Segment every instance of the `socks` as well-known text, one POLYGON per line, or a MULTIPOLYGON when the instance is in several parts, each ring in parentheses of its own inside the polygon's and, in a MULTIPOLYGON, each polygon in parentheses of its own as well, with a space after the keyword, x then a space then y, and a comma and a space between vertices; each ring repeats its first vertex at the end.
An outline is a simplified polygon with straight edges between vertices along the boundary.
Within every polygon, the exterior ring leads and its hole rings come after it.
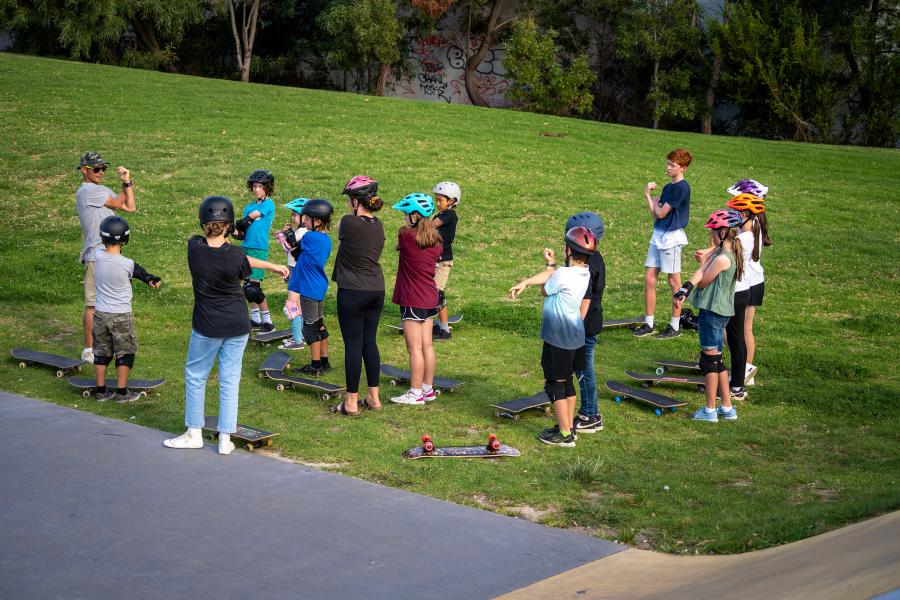
POLYGON ((436 324, 439 328, 445 332, 450 332, 449 324, 438 321, 436 324))
POLYGON ((321 369, 321 360, 312 360, 311 363, 311 367, 314 369, 321 369))
POLYGON ((411 386, 410 391, 414 396, 420 397, 424 395, 421 388, 412 388, 411 386))
POLYGON ((321 359, 321 364, 322 368, 328 368, 330 367, 329 360, 327 356, 322 356, 321 359))
POLYGON ((568 437, 571 433, 572 432, 568 430, 564 430, 560 429, 560 434, 564 437, 568 437))
POLYGON ((422 389, 423 393, 427 395, 427 394, 433 390, 433 386, 426 383, 423 383, 422 389))
POLYGON ((645 322, 651 329, 654 327, 654 323, 655 317, 651 315, 652 316, 645 316, 645 322))
POLYGON ((260 322, 260 310, 257 308, 251 310, 251 321, 258 322, 260 322))
POLYGON ((270 311, 266 310, 267 311, 261 311, 261 315, 263 323, 267 323, 272 324, 272 320, 271 318, 270 311))
POLYGON ((680 317, 671 317, 670 322, 670 326, 671 326, 673 330, 678 331, 680 327, 680 317))
POLYGON ((108 388, 104 385, 102 386, 96 386, 95 391, 96 394, 106 393, 107 389, 108 388))
POLYGON ((123 395, 127 394, 127 387, 122 388, 118 388, 117 386, 116 393, 118 395, 123 395))
POLYGON ((706 414, 711 414, 716 412, 716 408, 703 407, 706 414))

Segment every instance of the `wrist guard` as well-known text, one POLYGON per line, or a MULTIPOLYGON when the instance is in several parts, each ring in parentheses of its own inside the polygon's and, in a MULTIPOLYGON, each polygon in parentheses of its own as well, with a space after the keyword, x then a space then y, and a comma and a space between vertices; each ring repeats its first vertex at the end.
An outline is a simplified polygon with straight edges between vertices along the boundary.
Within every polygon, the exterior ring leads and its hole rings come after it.
POLYGON ((688 296, 694 288, 694 284, 689 281, 684 283, 680 289, 675 293, 673 297, 678 300, 682 300, 688 296))
POLYGON ((243 233, 247 230, 252 221, 251 217, 245 217, 235 222, 235 226, 236 230, 243 233))
POLYGON ((149 285, 150 285, 162 280, 160 278, 146 271, 142 266, 137 263, 134 263, 133 278, 137 279, 149 285))

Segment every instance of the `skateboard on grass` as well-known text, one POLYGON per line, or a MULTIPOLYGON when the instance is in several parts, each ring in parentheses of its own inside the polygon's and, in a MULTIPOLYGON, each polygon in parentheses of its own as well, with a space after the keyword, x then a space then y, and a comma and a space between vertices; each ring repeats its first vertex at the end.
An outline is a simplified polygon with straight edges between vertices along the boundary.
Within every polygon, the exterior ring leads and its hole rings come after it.
POLYGON ((253 334, 250 339, 252 341, 262 345, 292 337, 293 333, 291 329, 282 329, 280 330, 275 330, 267 332, 258 332, 253 334))
POLYGON ((611 380, 607 380, 606 385, 609 390, 617 394, 614 398, 616 403, 620 403, 625 398, 630 398, 654 407, 654 412, 658 417, 667 409, 672 412, 676 412, 678 407, 686 405, 686 402, 681 401, 645 390, 631 387, 617 381, 611 380))
POLYGON ((280 392, 290 388, 301 387, 315 390, 321 399, 327 401, 340 395, 346 392, 346 388, 344 387, 317 380, 294 376, 285 374, 281 371, 268 370, 260 372, 263 377, 270 379, 276 382, 276 390, 280 392))
POLYGON ((671 369, 681 369, 691 371, 699 372, 700 370, 699 362, 695 361, 660 360, 653 360, 658 366, 655 371, 657 375, 662 375, 671 369))
POLYGON ((279 351, 269 355, 259 368, 259 378, 265 377, 266 372, 272 371, 277 372, 282 372, 290 366, 290 356, 289 352, 279 351))
MULTIPOLYGON (((452 326, 462 321, 463 316, 460 314, 456 314, 448 317, 448 325, 452 326)), ((392 324, 386 325, 392 329, 397 330, 397 332, 402 334, 402 322, 397 324, 392 324)), ((435 317, 435 321, 438 319, 435 317)))
POLYGON ((458 446, 436 447, 428 434, 422 436, 422 446, 411 448, 403 452, 402 457, 412 459, 435 457, 462 458, 486 458, 517 457, 522 454, 516 449, 500 443, 495 434, 489 434, 487 444, 474 446, 458 446))
POLYGON ((603 320, 602 329, 609 329, 625 327, 629 329, 634 329, 639 325, 645 321, 645 317, 636 317, 632 318, 628 318, 608 320, 603 320))
POLYGON ((639 387, 647 388, 659 382, 665 383, 693 385, 697 386, 697 391, 703 392, 705 389, 705 378, 701 377, 676 376, 670 375, 641 374, 626 369, 625 374, 632 378, 641 382, 639 387))
MULTIPOLYGON (((272 444, 272 437, 279 434, 251 427, 241 424, 237 424, 235 433, 230 434, 233 441, 236 438, 245 442, 245 448, 249 451, 272 444)), ((214 415, 206 415, 203 429, 212 440, 217 440, 219 435, 217 430, 218 416, 214 415)))
POLYGON ((36 364, 56 368, 56 376, 60 378, 72 371, 81 371, 81 365, 87 363, 79 358, 75 359, 59 355, 31 350, 26 348, 13 348, 11 351, 11 356, 20 361, 19 365, 22 369, 31 364, 36 364))
MULTIPOLYGON (((127 383, 127 388, 131 390, 139 391, 142 397, 147 397, 147 390, 155 388, 165 383, 166 379, 155 379, 151 380, 135 379, 129 379, 127 383)), ((93 391, 96 387, 96 379, 81 377, 73 377, 67 377, 67 382, 76 388, 82 389, 82 397, 89 398, 93 395, 93 391)), ((116 379, 106 378, 106 387, 115 390, 118 384, 116 379)))
POLYGON ((508 418, 516 421, 520 420, 522 412, 531 409, 540 409, 546 416, 552 413, 551 403, 549 397, 544 390, 528 397, 524 397, 509 401, 499 403, 491 406, 497 409, 496 416, 502 418, 508 418))
MULTIPOLYGON (((381 364, 381 373, 390 379, 390 384, 394 386, 400 383, 408 383, 412 380, 409 372, 388 364, 381 364)), ((439 377, 435 377, 432 384, 436 394, 440 395, 443 391, 452 392, 458 387, 464 384, 464 382, 439 377)))

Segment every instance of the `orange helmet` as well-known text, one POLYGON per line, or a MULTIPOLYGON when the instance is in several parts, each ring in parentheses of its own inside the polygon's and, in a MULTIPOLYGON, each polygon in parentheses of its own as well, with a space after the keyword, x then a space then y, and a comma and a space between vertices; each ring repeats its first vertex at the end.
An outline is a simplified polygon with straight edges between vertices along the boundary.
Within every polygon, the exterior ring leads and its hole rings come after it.
POLYGON ((765 212, 765 203, 764 199, 748 193, 742 193, 733 197, 727 202, 727 206, 740 211, 747 210, 754 214, 759 214, 765 212))

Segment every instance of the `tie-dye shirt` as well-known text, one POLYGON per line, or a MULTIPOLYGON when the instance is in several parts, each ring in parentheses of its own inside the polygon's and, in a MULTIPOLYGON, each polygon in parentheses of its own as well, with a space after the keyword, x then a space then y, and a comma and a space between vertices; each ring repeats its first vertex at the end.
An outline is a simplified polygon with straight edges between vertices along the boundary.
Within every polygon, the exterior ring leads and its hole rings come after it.
POLYGON ((541 339, 547 343, 562 349, 574 350, 584 346, 584 328, 580 308, 589 284, 590 276, 587 265, 572 267, 561 267, 553 274, 544 286, 547 295, 543 305, 541 339))

